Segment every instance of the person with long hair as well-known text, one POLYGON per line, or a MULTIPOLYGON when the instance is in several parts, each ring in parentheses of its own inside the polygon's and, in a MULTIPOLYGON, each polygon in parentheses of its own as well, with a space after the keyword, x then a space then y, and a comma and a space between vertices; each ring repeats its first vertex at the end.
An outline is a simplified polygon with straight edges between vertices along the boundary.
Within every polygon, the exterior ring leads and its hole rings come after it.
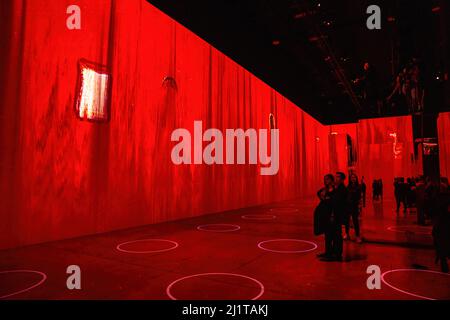
POLYGON ((314 215, 314 234, 317 235, 325 234, 325 252, 317 255, 317 257, 322 258, 331 258, 333 255, 332 239, 330 237, 333 235, 329 232, 330 224, 330 220, 332 213, 333 209, 332 204, 332 197, 334 190, 334 177, 331 173, 324 176, 324 186, 316 193, 320 200, 319 204, 315 210, 314 215))
POLYGON ((350 218, 352 220, 355 232, 356 240, 357 243, 361 243, 359 219, 360 212, 361 194, 361 187, 358 181, 358 177, 355 173, 351 173, 349 178, 348 187, 347 185, 349 199, 348 204, 348 211, 346 215, 345 226, 346 236, 345 234, 344 239, 350 240, 350 218))

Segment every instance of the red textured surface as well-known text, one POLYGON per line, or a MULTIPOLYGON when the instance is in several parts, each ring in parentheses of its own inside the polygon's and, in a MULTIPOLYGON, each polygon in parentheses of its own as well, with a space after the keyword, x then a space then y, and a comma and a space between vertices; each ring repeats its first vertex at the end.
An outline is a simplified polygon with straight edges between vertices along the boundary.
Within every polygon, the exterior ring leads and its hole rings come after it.
POLYGON ((393 199, 394 195, 393 181, 395 177, 410 177, 422 174, 422 164, 420 160, 414 160, 414 146, 412 130, 412 120, 410 116, 404 116, 402 117, 397 117, 377 119, 361 120, 358 125, 358 152, 359 156, 358 167, 358 172, 365 177, 366 183, 371 191, 371 186, 373 179, 383 179, 383 196, 393 199), (392 133, 397 133, 397 145, 394 145, 394 138, 389 135, 392 133), (396 156, 394 153, 394 147, 398 153, 396 156))
POLYGON ((143 0, 119 1, 78 1, 82 15, 82 30, 69 31, 65 26, 67 1, 30 1, 13 1, 10 11, 10 21, 1 21, 6 26, 9 22, 12 26, 8 62, 6 95, 1 120, 4 130, 2 136, 2 177, 1 202, 6 204, 1 211, 0 248, 9 247, 176 219, 313 194, 327 169, 327 133, 324 127, 254 76, 143 0), (202 120, 205 128, 268 128, 270 112, 274 114, 277 126, 280 130, 280 170, 276 176, 261 176, 257 165, 193 166, 174 166, 170 158, 172 131, 177 128, 192 129, 194 120, 202 120), (111 118, 107 125, 79 121, 74 115, 73 106, 77 76, 77 62, 82 59, 109 66, 113 79, 111 118), (163 81, 165 77, 174 77, 177 86, 163 81))
POLYGON ((441 176, 450 178, 450 112, 445 113, 440 113, 438 119, 438 138, 439 148, 440 168, 440 172, 441 176))
POLYGON ((6 45, 0 49, 3 65, 0 116, 0 249, 172 220, 288 199, 313 196, 322 183, 323 174, 346 169, 345 135, 329 136, 335 130, 352 135, 359 142, 360 172, 366 176, 366 183, 381 176, 388 186, 394 175, 409 175, 412 170, 407 161, 410 148, 405 146, 403 161, 393 160, 391 140, 385 135, 394 127, 404 140, 410 132, 410 118, 370 120, 357 125, 325 127, 275 91, 214 48, 143 0, 121 1, 99 0, 95 1, 81 0, 82 30, 68 30, 65 26, 69 1, 15 0, 2 5, 7 13, 0 25, 10 36, 6 45), (269 113, 274 114, 276 126, 280 131, 280 170, 276 176, 261 176, 258 165, 173 165, 170 158, 172 131, 177 128, 193 129, 193 120, 202 120, 204 128, 217 128, 223 131, 228 128, 269 128, 269 113), (100 124, 78 120, 74 113, 74 102, 79 58, 109 67, 113 81, 110 123, 100 124), (176 80, 162 82, 166 76, 176 80))

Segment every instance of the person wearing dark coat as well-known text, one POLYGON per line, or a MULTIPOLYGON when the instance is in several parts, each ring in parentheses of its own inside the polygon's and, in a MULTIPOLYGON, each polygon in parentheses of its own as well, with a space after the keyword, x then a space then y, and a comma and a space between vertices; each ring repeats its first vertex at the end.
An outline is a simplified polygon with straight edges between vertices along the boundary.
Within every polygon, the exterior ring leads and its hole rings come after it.
POLYGON ((350 233, 350 219, 352 220, 355 232, 356 240, 357 243, 361 243, 360 233, 359 216, 360 212, 361 192, 361 188, 358 182, 358 178, 356 174, 352 173, 349 178, 349 182, 347 187, 349 196, 348 202, 348 209, 346 213, 345 229, 346 233, 344 239, 351 240, 350 233))
MULTIPOLYGON (((332 195, 334 191, 334 176, 330 174, 326 174, 324 178, 324 187, 317 192, 317 195, 321 201, 315 210, 314 215, 314 234, 317 235, 325 234, 325 238, 327 234, 326 232, 329 227, 329 222, 332 212, 332 195)), ((325 252, 316 256, 321 257, 332 257, 332 248, 328 245, 330 241, 325 241, 325 252)))
POLYGON ((328 227, 325 233, 325 237, 326 247, 329 248, 329 252, 331 252, 331 256, 326 256, 321 259, 323 261, 342 261, 343 247, 342 226, 345 222, 345 216, 348 204, 348 190, 344 184, 345 180, 345 174, 341 172, 337 172, 335 176, 335 189, 331 196, 332 212, 329 220, 328 227))
POLYGON ((431 218, 436 215, 435 214, 436 209, 437 201, 436 202, 440 189, 439 184, 434 182, 430 177, 426 177, 425 196, 425 217, 427 218, 431 218))
POLYGON ((416 186, 415 183, 414 179, 410 178, 407 178, 407 183, 406 181, 407 187, 407 196, 406 194, 407 206, 409 208, 411 208, 415 206, 415 193, 414 191, 416 186))

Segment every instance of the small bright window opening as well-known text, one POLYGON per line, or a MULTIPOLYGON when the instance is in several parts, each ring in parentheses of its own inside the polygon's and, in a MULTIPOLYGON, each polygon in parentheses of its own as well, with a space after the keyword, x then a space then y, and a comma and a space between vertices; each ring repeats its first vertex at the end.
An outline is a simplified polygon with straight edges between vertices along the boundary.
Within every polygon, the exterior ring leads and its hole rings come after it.
POLYGON ((84 119, 103 122, 109 120, 109 108, 111 88, 111 76, 104 67, 82 60, 79 63, 79 69, 77 94, 78 96, 75 107, 77 115, 80 119, 84 119))

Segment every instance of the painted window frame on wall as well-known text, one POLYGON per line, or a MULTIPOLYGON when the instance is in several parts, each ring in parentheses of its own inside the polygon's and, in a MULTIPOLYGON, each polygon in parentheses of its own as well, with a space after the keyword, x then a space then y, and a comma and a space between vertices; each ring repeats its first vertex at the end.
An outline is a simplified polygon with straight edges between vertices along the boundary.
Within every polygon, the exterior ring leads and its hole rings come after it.
POLYGON ((95 123, 106 123, 110 121, 111 113, 112 87, 112 75, 107 66, 89 61, 85 59, 81 59, 78 61, 77 72, 77 79, 75 95, 74 110, 76 116, 79 120, 92 122, 95 123), (88 107, 83 107, 82 104, 85 99, 94 99, 92 92, 89 98, 89 90, 92 90, 96 91, 101 90, 100 98, 101 102, 90 101, 90 105, 99 103, 104 107, 91 107, 90 112, 88 107), (86 72, 89 72, 92 77, 96 77, 96 79, 90 79, 91 84, 92 86, 92 82, 97 82, 97 86, 96 89, 88 89, 89 83, 88 84, 89 79, 85 79, 86 72), (106 86, 102 83, 98 84, 98 81, 104 80, 106 78, 106 86), (102 112, 97 112, 98 110, 102 110, 102 112))

